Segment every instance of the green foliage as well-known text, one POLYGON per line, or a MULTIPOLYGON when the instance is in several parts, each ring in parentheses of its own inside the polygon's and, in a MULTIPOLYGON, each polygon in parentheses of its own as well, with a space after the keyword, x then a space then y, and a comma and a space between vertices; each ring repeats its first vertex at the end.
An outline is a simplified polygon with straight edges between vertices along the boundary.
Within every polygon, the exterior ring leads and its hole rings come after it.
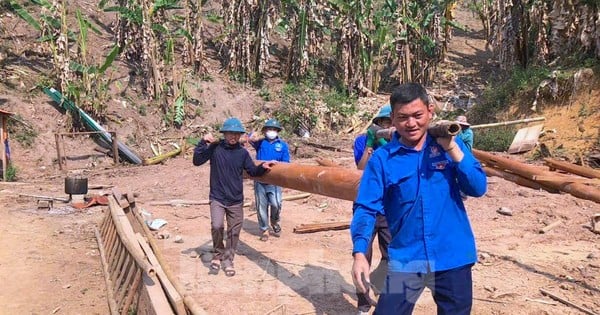
POLYGON ((12 0, 9 2, 12 9, 20 18, 24 20, 30 25, 34 28, 39 31, 41 31, 41 27, 38 21, 34 18, 19 4, 16 1, 12 0))
POLYGON ((584 118, 589 116, 590 114, 588 108, 588 104, 587 102, 583 102, 582 104, 581 102, 581 106, 578 112, 578 117, 584 118))
POLYGON ((141 104, 138 108, 138 114, 142 116, 146 116, 147 114, 147 106, 145 104, 141 104))
POLYGON ((330 112, 340 113, 344 117, 349 117, 356 113, 357 111, 356 107, 357 99, 348 95, 347 91, 335 89, 327 92, 323 95, 323 100, 330 112))
POLYGON ((533 66, 525 69, 518 67, 514 68, 507 78, 500 78, 495 82, 488 85, 484 91, 481 103, 475 105, 470 112, 472 120, 479 122, 488 122, 495 120, 495 114, 507 109, 510 105, 511 99, 519 93, 535 90, 543 80, 548 78, 551 72, 548 68, 533 66))
POLYGON ((13 163, 9 162, 6 168, 6 181, 9 182, 15 182, 17 179, 18 169, 13 163))
POLYGON ((318 95, 315 91, 313 84, 309 81, 304 81, 298 84, 290 83, 285 85, 281 92, 281 105, 275 116, 286 130, 291 131, 300 129, 311 130, 316 124, 319 117, 313 107, 315 103, 318 99, 318 95))
POLYGON ((175 110, 174 118, 173 120, 176 125, 181 126, 185 117, 185 112, 184 108, 185 102, 185 98, 181 96, 180 96, 175 100, 174 107, 174 112, 175 110))
POLYGON ((216 12, 211 10, 212 11, 207 12, 206 15, 206 20, 207 20, 213 23, 222 23, 223 19, 223 17, 216 12))
POLYGON ((501 152, 506 151, 509 147, 516 133, 514 129, 510 127, 496 127, 494 128, 480 129, 474 130, 474 148, 479 149, 485 151, 490 151, 501 152))
POLYGON ((264 101, 268 101, 272 100, 272 98, 269 89, 265 87, 264 87, 259 90, 258 94, 264 101))

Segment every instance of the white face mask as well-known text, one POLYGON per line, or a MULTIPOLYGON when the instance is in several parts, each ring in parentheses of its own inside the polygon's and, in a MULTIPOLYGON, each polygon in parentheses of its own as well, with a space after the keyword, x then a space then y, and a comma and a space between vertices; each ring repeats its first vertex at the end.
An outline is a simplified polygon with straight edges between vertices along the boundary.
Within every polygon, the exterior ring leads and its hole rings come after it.
POLYGON ((266 132, 265 135, 267 139, 271 140, 275 139, 278 135, 278 132, 273 130, 270 130, 266 132))

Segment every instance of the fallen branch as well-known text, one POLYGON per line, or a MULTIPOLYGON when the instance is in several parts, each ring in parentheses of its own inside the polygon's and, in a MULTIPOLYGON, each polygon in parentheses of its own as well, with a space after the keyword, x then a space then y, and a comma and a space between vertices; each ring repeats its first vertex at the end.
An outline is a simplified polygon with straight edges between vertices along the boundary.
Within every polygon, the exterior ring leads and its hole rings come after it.
POLYGON ((540 292, 544 295, 545 295, 551 298, 564 304, 572 307, 586 314, 591 315, 599 315, 599 314, 585 307, 576 304, 569 301, 550 292, 542 288, 540 288, 540 292))
POLYGON ((349 222, 332 222, 330 223, 324 223, 306 224, 302 224, 294 228, 293 232, 299 234, 310 233, 333 230, 342 230, 347 229, 351 226, 349 222))

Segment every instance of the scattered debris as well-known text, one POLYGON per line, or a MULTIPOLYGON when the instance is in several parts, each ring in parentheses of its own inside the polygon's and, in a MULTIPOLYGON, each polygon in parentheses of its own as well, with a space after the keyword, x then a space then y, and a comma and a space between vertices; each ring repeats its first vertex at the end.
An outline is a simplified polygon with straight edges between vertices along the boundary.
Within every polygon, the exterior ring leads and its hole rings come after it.
POLYGON ((184 242, 183 238, 179 235, 176 235, 174 241, 176 243, 184 243, 184 242))
POLYGON ((549 232, 552 229, 562 224, 562 220, 558 220, 554 222, 553 222, 542 228, 538 231, 540 234, 544 234, 549 232))
POLYGON ((535 302, 543 304, 552 305, 558 305, 558 303, 550 301, 543 300, 539 299, 525 298, 525 301, 535 302))
POLYGON ((591 228, 592 232, 597 233, 595 234, 600 234, 600 213, 597 213, 593 215, 591 221, 591 228))
POLYGON ((159 233, 158 232, 157 237, 159 239, 169 239, 170 237, 170 233, 167 231, 163 231, 159 233))
POLYGON ((497 211, 497 213, 508 216, 512 216, 513 214, 513 210, 507 207, 500 207, 497 211))
POLYGON ((150 230, 154 230, 154 231, 158 230, 163 226, 167 224, 167 221, 163 219, 157 218, 158 219, 154 219, 149 222, 147 221, 146 223, 150 230))

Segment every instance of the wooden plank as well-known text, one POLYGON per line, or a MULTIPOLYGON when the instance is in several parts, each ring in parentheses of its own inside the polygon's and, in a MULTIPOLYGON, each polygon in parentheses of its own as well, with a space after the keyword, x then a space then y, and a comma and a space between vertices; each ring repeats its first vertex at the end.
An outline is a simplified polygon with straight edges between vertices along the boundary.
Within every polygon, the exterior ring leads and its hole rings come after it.
POLYGON ((507 152, 511 154, 525 152, 529 151, 537 145, 539 136, 543 128, 543 124, 538 124, 540 125, 536 125, 519 129, 509 148, 507 152))
POLYGON ((311 233, 323 231, 334 230, 342 230, 350 228, 350 222, 331 222, 329 223, 302 224, 295 227, 293 232, 301 234, 304 233, 311 233))
POLYGON ((177 291, 166 275, 154 253, 148 244, 145 239, 141 234, 137 233, 138 242, 139 242, 149 261, 152 265, 156 266, 156 273, 159 280, 166 295, 174 310, 177 315, 186 315, 186 311, 183 300, 181 296, 177 291))

